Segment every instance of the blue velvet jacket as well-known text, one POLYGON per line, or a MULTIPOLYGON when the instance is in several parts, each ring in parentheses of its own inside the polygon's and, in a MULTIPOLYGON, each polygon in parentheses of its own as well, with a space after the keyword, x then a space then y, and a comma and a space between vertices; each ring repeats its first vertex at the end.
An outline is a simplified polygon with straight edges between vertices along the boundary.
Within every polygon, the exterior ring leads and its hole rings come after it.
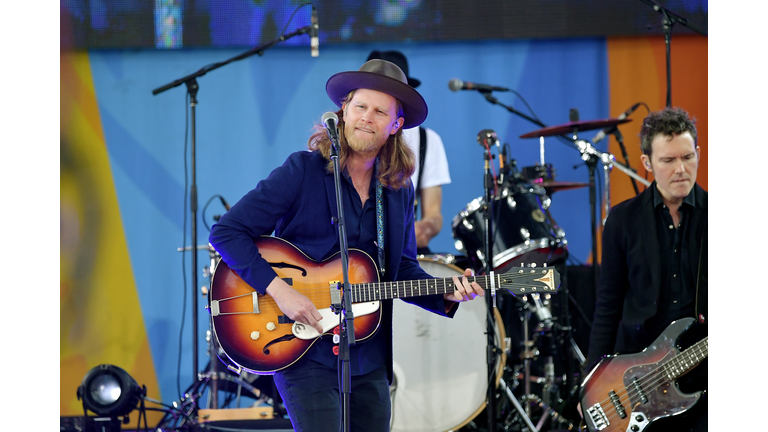
MULTIPOLYGON (((243 280, 263 295, 267 286, 277 275, 268 262, 261 257, 253 240, 271 233, 293 244, 313 260, 322 261, 338 252, 340 248, 337 230, 330 222, 337 216, 334 176, 326 170, 326 161, 319 152, 302 151, 291 154, 283 165, 275 170, 237 203, 212 227, 209 240, 230 268, 236 271, 243 280)), ((412 185, 398 190, 384 189, 386 269, 385 281, 425 279, 432 277, 419 267, 417 258, 413 208, 414 190, 412 185)), ((383 300, 382 305, 382 322, 379 331, 383 331, 387 346, 388 360, 387 365, 390 382, 392 378, 392 300, 383 300)), ((456 313, 456 306, 446 315, 442 294, 402 299, 437 314, 451 317, 456 313)))

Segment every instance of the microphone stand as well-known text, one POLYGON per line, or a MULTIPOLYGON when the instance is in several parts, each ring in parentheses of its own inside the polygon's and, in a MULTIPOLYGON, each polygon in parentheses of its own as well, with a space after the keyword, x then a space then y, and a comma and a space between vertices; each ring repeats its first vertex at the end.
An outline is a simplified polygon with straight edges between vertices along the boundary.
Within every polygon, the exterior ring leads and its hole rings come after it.
POLYGON ((687 19, 672 12, 651 0, 639 0, 650 6, 656 11, 662 14, 662 26, 664 34, 666 53, 666 72, 667 84, 666 107, 671 107, 671 44, 672 28, 674 24, 679 23, 702 35, 707 36, 707 33, 689 24, 687 19))
MULTIPOLYGON (((264 51, 281 42, 301 34, 307 34, 312 28, 312 24, 284 35, 272 41, 254 48, 241 54, 224 61, 205 66, 198 71, 157 88, 152 91, 154 96, 172 88, 185 84, 190 97, 191 119, 191 175, 190 198, 191 226, 191 243, 197 246, 197 195, 196 172, 196 111, 197 101, 196 97, 199 87, 196 78, 200 77, 213 70, 232 62, 246 58, 255 54, 263 55, 264 51)), ((198 380, 198 313, 198 298, 196 294, 197 280, 197 251, 193 251, 192 256, 192 324, 193 340, 192 349, 193 353, 192 364, 194 381, 198 380)))
MULTIPOLYGON (((496 416, 496 407, 494 402, 495 390, 495 369, 496 357, 499 351, 495 343, 495 331, 493 310, 496 306, 495 290, 489 295, 485 296, 487 309, 486 321, 487 325, 487 353, 487 407, 488 431, 493 432, 497 431, 496 416)), ((492 281, 495 276, 493 269, 493 244, 494 240, 493 227, 493 207, 495 183, 490 168, 491 155, 489 146, 484 157, 484 194, 485 204, 483 208, 483 218, 485 231, 484 252, 486 258, 485 263, 485 273, 492 281)), ((538 430, 533 424, 526 410, 522 407, 504 381, 500 379, 500 386, 520 415, 527 427, 534 432, 538 430)))
MULTIPOLYGON (((543 128, 548 127, 544 123, 537 119, 535 119, 517 110, 513 107, 504 104, 498 101, 498 99, 491 95, 489 91, 480 91, 487 100, 493 104, 498 105, 506 109, 510 112, 531 122, 543 128)), ((559 138, 566 143, 572 146, 573 148, 579 150, 574 145, 573 139, 563 135, 558 135, 555 137, 559 138)))
MULTIPOLYGON (((623 157, 627 168, 631 168, 629 162, 629 158, 623 140, 623 136, 619 130, 615 125, 612 132, 619 145, 623 157)), ((635 179, 632 176, 630 179, 634 188, 636 195, 640 193, 635 179)), ((637 172, 633 169, 632 170, 633 172, 637 172)))
MULTIPOLYGON (((497 349, 495 345, 495 331, 493 311, 496 305, 494 292, 486 297, 487 313, 486 317, 487 331, 487 350, 486 354, 487 360, 487 396, 488 400, 487 407, 488 427, 489 432, 496 432, 496 412, 494 400, 495 390, 494 386, 495 380, 495 359, 497 349)), ((484 155, 484 191, 485 205, 483 209, 484 229, 486 235, 484 249, 486 259, 485 272, 490 278, 494 278, 493 269, 493 223, 492 219, 493 211, 493 200, 494 180, 490 168, 490 162, 491 157, 490 145, 484 155)))
POLYGON ((351 289, 348 276, 348 249, 344 217, 343 203, 341 193, 341 176, 339 160, 339 142, 329 133, 332 143, 330 153, 334 168, 335 192, 337 207, 338 218, 334 221, 338 230, 342 262, 343 289, 342 294, 342 307, 340 319, 339 359, 341 363, 342 387, 342 431, 350 431, 351 423, 350 401, 351 387, 350 356, 350 346, 355 345, 354 322, 354 316, 351 303, 351 289))

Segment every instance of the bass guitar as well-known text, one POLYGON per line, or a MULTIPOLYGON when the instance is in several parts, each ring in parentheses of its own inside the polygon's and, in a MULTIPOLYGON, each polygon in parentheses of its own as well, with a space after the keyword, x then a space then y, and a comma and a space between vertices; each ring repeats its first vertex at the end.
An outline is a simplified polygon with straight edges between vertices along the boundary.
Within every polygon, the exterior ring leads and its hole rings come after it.
MULTIPOLYGON (((341 256, 339 252, 322 262, 313 261, 294 245, 277 237, 263 236, 255 242, 262 256, 283 280, 310 299, 322 315, 322 335, 312 327, 291 320, 285 316, 270 296, 260 294, 240 278, 223 260, 219 260, 212 277, 208 308, 212 317, 212 328, 219 358, 237 373, 243 370, 257 374, 270 374, 288 367, 300 359, 321 336, 332 334, 339 321, 338 312, 342 304, 342 273, 341 256)), ((454 292, 455 288, 452 278, 442 278, 389 282, 379 282, 377 266, 369 255, 357 249, 350 249, 348 264, 351 302, 354 315, 355 341, 362 342, 373 336, 381 322, 380 301, 384 300, 454 292)), ((556 293, 560 284, 560 274, 552 267, 520 267, 501 275, 468 277, 469 282, 475 281, 485 290, 505 289, 514 294, 556 293)))
POLYGON ((681 393, 677 386, 677 379, 702 362, 708 355, 708 337, 703 338, 693 345, 681 352, 677 345, 679 336, 694 324, 694 318, 684 318, 671 323, 665 330, 650 346, 640 353, 623 355, 607 356, 601 359, 585 379, 581 386, 580 405, 589 432, 640 432, 656 420, 683 413, 693 407, 701 398, 704 391, 687 394, 681 393))

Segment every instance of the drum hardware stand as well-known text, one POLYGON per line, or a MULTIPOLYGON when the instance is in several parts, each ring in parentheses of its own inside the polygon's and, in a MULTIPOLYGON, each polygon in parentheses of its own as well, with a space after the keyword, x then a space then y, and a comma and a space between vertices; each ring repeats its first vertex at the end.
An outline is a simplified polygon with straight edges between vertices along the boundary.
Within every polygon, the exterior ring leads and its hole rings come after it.
MULTIPOLYGON (((490 168, 490 162, 491 156, 490 149, 493 144, 491 140, 499 142, 495 132, 488 130, 483 130, 478 136, 479 145, 488 148, 484 153, 484 188, 485 202, 483 206, 483 217, 486 236, 484 243, 486 263, 485 272, 492 280, 494 276, 493 267, 493 238, 492 227, 493 192, 495 188, 495 183, 490 168)), ((487 349, 486 353, 487 361, 487 403, 486 408, 487 412, 489 432, 496 432, 496 412, 494 400, 495 360, 497 353, 497 348, 495 344, 493 310, 496 306, 495 292, 491 292, 486 298, 487 312, 486 316, 487 332, 487 349)))
MULTIPOLYGON (((581 155, 582 160, 586 162, 588 166, 592 164, 596 167, 598 160, 603 163, 606 170, 606 185, 605 189, 606 197, 606 201, 609 202, 609 179, 608 175, 611 169, 615 167, 646 186, 650 186, 651 183, 639 175, 633 170, 617 161, 614 155, 608 152, 603 152, 596 149, 592 144, 587 141, 577 139, 575 132, 574 134, 574 141, 581 155)), ((590 187, 594 188, 594 168, 590 167, 590 187)))
MULTIPOLYGON (((479 133, 477 139, 479 144, 487 150, 484 154, 484 190, 485 202, 483 206, 483 218, 486 237, 484 242, 485 274, 490 276, 492 281, 494 277, 493 264, 493 241, 494 237, 492 220, 494 199, 493 192, 496 186, 490 168, 491 153, 490 148, 494 145, 499 146, 499 141, 494 131, 487 129, 479 133)), ((495 343, 495 332, 493 314, 493 310, 496 306, 496 297, 493 290, 491 295, 486 296, 487 314, 487 359, 488 365, 487 374, 488 389, 486 410, 487 412, 489 432, 495 432, 497 427, 497 415, 494 400, 495 392, 494 383, 496 374, 495 367, 495 360, 499 350, 495 343)), ((536 431, 527 415, 511 392, 507 391, 507 396, 532 430, 536 431)), ((507 388, 506 384, 503 379, 499 381, 502 388, 507 388)))

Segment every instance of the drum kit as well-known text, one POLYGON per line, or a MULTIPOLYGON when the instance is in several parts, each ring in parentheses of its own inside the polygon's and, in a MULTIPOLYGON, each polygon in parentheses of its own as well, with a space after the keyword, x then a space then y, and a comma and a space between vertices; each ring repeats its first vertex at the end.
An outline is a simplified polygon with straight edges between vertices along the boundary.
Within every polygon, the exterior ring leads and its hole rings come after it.
MULTIPOLYGON (((393 325, 394 361, 394 381, 390 389, 392 404, 392 431, 403 432, 428 431, 489 431, 488 416, 480 415, 487 407, 490 393, 494 395, 495 430, 524 431, 576 430, 579 419, 575 406, 578 388, 585 361, 584 355, 572 337, 568 307, 568 292, 566 287, 558 293, 517 297, 507 293, 497 293, 497 306, 490 315, 485 301, 474 301, 464 304, 451 321, 395 301, 393 325), (493 366, 494 392, 488 392, 488 345, 489 320, 493 322, 495 347, 499 353, 493 366), (467 401, 462 409, 445 401, 467 401)), ((453 218, 451 228, 458 254, 433 254, 418 256, 421 267, 433 276, 446 277, 462 274, 469 267, 477 274, 486 274, 486 268, 500 274, 521 266, 554 266, 564 276, 568 251, 566 234, 550 214, 553 193, 594 185, 590 183, 560 182, 555 180, 555 171, 551 164, 545 164, 542 156, 542 163, 518 169, 516 161, 508 158, 507 170, 501 169, 494 193, 475 198, 453 218), (493 227, 491 261, 485 256, 486 226, 493 227), (492 209, 491 224, 486 224, 485 207, 492 209), (494 202, 486 207, 487 196, 494 202)), ((624 118, 582 122, 573 121, 565 125, 543 128, 520 137, 525 138, 561 135, 579 131, 615 126, 630 121, 624 118)), ((499 158, 503 163, 506 155, 500 154, 499 158)))

